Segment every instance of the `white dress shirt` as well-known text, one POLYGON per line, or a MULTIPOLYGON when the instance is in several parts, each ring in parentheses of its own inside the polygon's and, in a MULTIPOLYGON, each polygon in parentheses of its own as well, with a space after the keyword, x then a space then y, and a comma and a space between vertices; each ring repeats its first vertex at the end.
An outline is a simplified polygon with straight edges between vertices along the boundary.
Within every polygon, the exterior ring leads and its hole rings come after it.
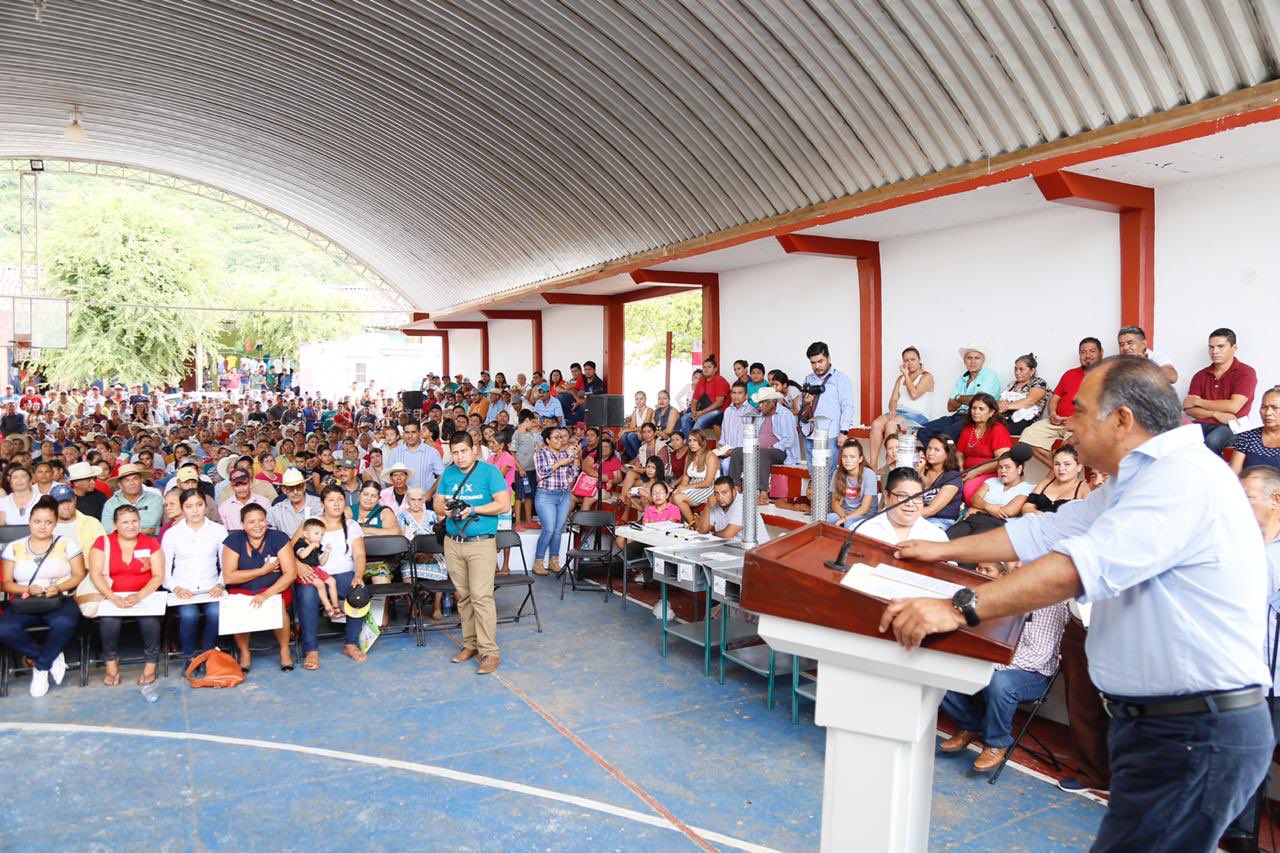
POLYGON ((161 543, 166 562, 164 587, 169 590, 181 587, 193 592, 205 592, 222 583, 222 576, 220 563, 222 546, 228 531, 220 524, 206 519, 199 529, 192 529, 184 518, 172 525, 165 533, 161 543))
POLYGON ((1012 519, 1004 527, 1019 558, 1027 562, 1057 550, 1073 559, 1084 590, 1079 600, 1093 604, 1086 648, 1091 678, 1101 692, 1123 698, 1160 697, 1267 684, 1271 678, 1256 649, 1259 639, 1266 636, 1267 566, 1258 525, 1234 472, 1204 446, 1199 424, 1188 424, 1154 437, 1124 456, 1117 475, 1085 499, 1066 504, 1054 513, 1012 519))
MULTIPOLYGON (((867 520, 857 528, 859 534, 890 544, 897 544, 902 541, 886 513, 867 520)), ((949 541, 944 530, 923 517, 917 517, 909 531, 906 539, 941 542, 949 541)))

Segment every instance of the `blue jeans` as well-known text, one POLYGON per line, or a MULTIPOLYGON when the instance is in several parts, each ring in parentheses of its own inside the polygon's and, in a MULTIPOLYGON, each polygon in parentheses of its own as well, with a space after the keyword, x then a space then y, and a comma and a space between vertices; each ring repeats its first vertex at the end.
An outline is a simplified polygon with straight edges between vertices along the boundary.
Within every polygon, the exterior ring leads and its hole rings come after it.
POLYGON ((217 645, 219 614, 219 604, 211 601, 206 603, 182 605, 176 607, 179 624, 179 635, 180 645, 184 656, 191 657, 202 651, 212 649, 217 645), (205 617, 205 625, 200 648, 196 648, 199 619, 202 611, 205 617))
POLYGON ((634 459, 638 453, 641 445, 641 437, 639 432, 631 432, 626 434, 622 437, 623 451, 624 458, 628 460, 634 459))
POLYGON ((696 421, 690 412, 683 413, 677 423, 677 429, 687 438, 692 429, 704 429, 721 424, 723 417, 723 411, 718 409, 699 416, 696 421))
POLYGON ((917 437, 922 444, 927 444, 929 438, 936 434, 947 435, 953 443, 957 440, 967 418, 967 410, 943 416, 927 422, 917 431, 917 437))
POLYGON ((568 489, 539 489, 534 496, 535 509, 541 527, 535 551, 535 559, 539 560, 549 557, 558 558, 560 553, 561 539, 566 520, 572 501, 572 492, 568 489))
POLYGON ((1020 702, 1032 701, 1041 696, 1050 679, 1041 673, 1015 669, 995 670, 989 686, 971 696, 949 690, 942 700, 941 709, 947 712, 961 730, 980 733, 984 746, 991 748, 1007 748, 1013 744, 1011 729, 1015 712, 1020 702))
POLYGON ((569 392, 563 392, 557 395, 562 408, 566 425, 571 426, 581 421, 585 418, 585 407, 575 409, 576 401, 575 396, 569 392))
POLYGON ((935 516, 936 517, 928 517, 926 520, 945 531, 954 525, 958 519, 939 518, 935 516))
MULTIPOLYGON (((314 586, 307 584, 294 586, 294 605, 300 628, 304 653, 318 651, 317 633, 320 615, 320 605, 319 594, 314 586)), ((348 617, 344 626, 343 645, 356 645, 364 620, 348 617)), ((344 600, 351 588, 355 575, 354 570, 332 575, 340 598, 344 600)))
MULTIPOLYGON (((1259 790, 1255 795, 1248 800, 1241 813, 1232 821, 1227 830, 1228 834, 1254 836, 1258 829, 1258 824, 1256 814, 1260 796, 1265 796, 1265 792, 1269 787, 1271 777, 1269 764, 1268 770, 1259 790)), ((1276 745, 1280 747, 1280 701, 1277 701, 1271 709, 1271 720, 1276 745)))
MULTIPOLYGON (((1270 761, 1274 740, 1268 707, 1263 703, 1242 710, 1132 719, 1111 719, 1108 737, 1111 772, 1110 802, 1092 848, 1093 853, 1140 850, 1213 851, 1230 820, 1240 813, 1265 776, 1270 761)), ((1136 701, 1161 701, 1161 697, 1136 701)))
POLYGON ((1222 424, 1201 424, 1205 444, 1217 455, 1221 455, 1224 449, 1232 444, 1235 437, 1229 426, 1222 424))
POLYGON ((23 656, 33 659, 37 670, 48 671, 55 660, 72 641, 80 618, 80 609, 69 595, 58 609, 46 614, 36 615, 18 614, 9 609, 0 615, 0 644, 23 656), (42 646, 27 632, 28 628, 42 625, 49 626, 42 646))

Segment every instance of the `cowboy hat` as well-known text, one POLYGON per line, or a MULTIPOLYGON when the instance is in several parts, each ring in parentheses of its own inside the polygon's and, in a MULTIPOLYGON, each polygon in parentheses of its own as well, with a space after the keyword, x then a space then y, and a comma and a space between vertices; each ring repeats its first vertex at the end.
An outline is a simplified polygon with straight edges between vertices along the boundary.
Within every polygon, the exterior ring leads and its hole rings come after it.
POLYGON ((412 471, 403 462, 398 462, 382 470, 382 478, 384 482, 390 483, 390 475, 397 472, 403 472, 412 476, 412 471))

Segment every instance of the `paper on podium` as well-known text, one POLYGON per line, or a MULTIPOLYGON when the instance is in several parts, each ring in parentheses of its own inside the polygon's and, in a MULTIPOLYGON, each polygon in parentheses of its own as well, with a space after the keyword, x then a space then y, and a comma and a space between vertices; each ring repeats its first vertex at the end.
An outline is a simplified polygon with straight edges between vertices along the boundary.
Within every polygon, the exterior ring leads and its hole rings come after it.
POLYGON ((873 567, 862 563, 856 563, 850 567, 842 581, 842 585, 875 597, 887 600, 907 598, 927 598, 950 599, 961 585, 937 579, 929 576, 882 564, 873 567))
POLYGON ((265 600, 260 607, 252 606, 254 596, 238 594, 230 594, 219 597, 219 634, 223 635, 280 629, 283 624, 283 609, 280 595, 276 594, 265 600))
POLYGON ((105 599, 100 602, 96 613, 97 617, 106 616, 124 617, 137 616, 159 616, 165 614, 168 594, 162 591, 152 593, 140 600, 132 607, 126 608, 118 607, 109 599, 105 599))

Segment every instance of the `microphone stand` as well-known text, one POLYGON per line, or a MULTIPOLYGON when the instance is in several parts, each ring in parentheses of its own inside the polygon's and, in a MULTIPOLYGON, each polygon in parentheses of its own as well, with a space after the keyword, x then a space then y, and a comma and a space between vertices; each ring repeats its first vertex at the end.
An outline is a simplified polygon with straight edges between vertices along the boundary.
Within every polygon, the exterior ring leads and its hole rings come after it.
MULTIPOLYGON (((909 498, 891 503, 860 520, 850 531, 849 535, 842 544, 835 560, 825 561, 824 565, 829 568, 841 572, 847 572, 849 566, 845 562, 853 542, 853 537, 861 526, 874 518, 911 501, 918 499, 920 495, 914 495, 909 498)), ((1030 446, 1019 443, 1009 452, 1010 457, 1020 465, 1024 465, 1032 455, 1030 446)), ((990 460, 969 467, 959 472, 962 476, 989 464, 990 460)))

